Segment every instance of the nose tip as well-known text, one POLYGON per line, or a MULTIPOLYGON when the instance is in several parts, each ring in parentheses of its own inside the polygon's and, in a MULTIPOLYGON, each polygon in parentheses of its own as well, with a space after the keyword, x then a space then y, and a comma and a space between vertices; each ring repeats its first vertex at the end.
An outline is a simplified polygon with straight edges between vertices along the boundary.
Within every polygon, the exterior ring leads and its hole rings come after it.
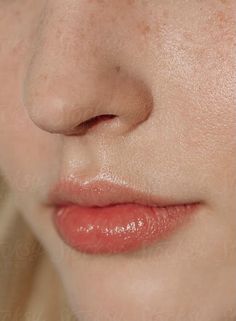
POLYGON ((122 75, 116 76, 112 74, 98 78, 95 72, 88 81, 89 70, 87 75, 79 75, 73 84, 65 79, 60 79, 54 75, 49 74, 46 81, 42 81, 42 77, 36 81, 32 77, 25 92, 24 100, 26 108, 31 119, 37 126, 47 132, 68 135, 84 135, 89 131, 105 133, 112 135, 122 135, 132 130, 149 117, 153 107, 153 101, 151 93, 145 84, 141 81, 125 73, 122 75))

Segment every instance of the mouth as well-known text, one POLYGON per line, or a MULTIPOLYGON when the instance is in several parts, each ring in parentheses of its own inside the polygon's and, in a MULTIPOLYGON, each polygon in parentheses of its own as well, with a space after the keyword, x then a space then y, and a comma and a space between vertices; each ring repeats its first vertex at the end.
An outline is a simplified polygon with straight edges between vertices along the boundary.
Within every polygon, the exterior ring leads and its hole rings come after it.
POLYGON ((69 180, 62 180, 54 187, 49 196, 49 204, 53 207, 52 220, 55 228, 58 234, 67 245, 80 252, 90 254, 112 254, 135 251, 149 246, 170 235, 189 220, 197 210, 201 202, 190 202, 184 203, 178 202, 170 198, 156 197, 133 189, 127 186, 115 184, 110 182, 98 181, 82 185, 77 182, 73 182, 69 180))

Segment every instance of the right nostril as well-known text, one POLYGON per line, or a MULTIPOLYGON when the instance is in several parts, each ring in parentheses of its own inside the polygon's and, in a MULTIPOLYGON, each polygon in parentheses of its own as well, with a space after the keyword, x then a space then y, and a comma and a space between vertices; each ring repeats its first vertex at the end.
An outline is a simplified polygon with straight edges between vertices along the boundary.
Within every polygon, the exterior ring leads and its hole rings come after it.
POLYGON ((110 114, 109 114, 105 114, 103 115, 99 115, 91 118, 81 123, 75 127, 73 129, 69 134, 70 135, 84 135, 87 131, 88 130, 100 123, 100 122, 115 118, 116 117, 118 116, 110 114))
POLYGON ((99 115, 92 118, 88 120, 87 120, 81 124, 79 125, 82 125, 86 127, 87 128, 91 128, 98 124, 99 123, 103 121, 117 117, 116 115, 106 114, 102 115, 99 115))

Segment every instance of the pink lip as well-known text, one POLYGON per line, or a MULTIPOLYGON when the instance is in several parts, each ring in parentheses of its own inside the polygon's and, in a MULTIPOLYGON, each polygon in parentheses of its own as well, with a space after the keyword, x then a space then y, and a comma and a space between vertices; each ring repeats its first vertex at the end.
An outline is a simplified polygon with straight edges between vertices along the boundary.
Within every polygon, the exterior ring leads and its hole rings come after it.
POLYGON ((49 195, 49 203, 54 206, 53 217, 53 222, 58 233, 65 243, 78 251, 90 254, 115 253, 130 252, 152 244, 174 232, 177 228, 181 226, 189 219, 199 206, 198 202, 176 204, 173 200, 169 200, 159 197, 157 203, 157 198, 132 189, 126 186, 122 186, 109 182, 100 181, 81 185, 76 182, 67 181, 63 180, 58 183, 49 195))

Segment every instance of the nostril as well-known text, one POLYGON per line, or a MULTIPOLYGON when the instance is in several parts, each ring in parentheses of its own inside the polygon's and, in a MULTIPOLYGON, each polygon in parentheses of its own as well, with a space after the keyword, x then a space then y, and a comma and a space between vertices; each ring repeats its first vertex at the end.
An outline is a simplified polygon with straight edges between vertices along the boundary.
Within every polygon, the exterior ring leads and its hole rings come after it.
POLYGON ((99 123, 103 121, 117 117, 116 115, 106 114, 102 115, 99 115, 92 118, 88 120, 87 120, 81 124, 79 125, 82 125, 86 127, 86 128, 90 128, 93 127, 99 123))
POLYGON ((72 129, 68 135, 84 135, 87 131, 101 122, 118 117, 115 115, 109 114, 105 114, 103 115, 99 115, 91 118, 81 123, 72 129))

